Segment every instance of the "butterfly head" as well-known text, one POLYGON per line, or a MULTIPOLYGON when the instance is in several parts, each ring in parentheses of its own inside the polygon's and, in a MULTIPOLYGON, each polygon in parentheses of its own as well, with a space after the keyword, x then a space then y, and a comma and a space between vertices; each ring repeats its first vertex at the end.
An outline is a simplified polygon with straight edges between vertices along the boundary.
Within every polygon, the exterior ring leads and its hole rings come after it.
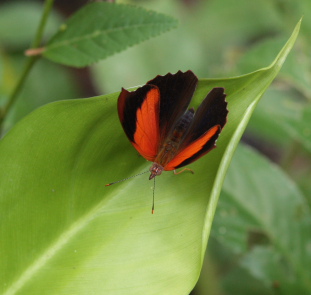
POLYGON ((156 176, 161 175, 161 174, 164 169, 162 166, 157 163, 154 162, 152 166, 150 168, 151 176, 150 174, 149 180, 153 179, 156 176))

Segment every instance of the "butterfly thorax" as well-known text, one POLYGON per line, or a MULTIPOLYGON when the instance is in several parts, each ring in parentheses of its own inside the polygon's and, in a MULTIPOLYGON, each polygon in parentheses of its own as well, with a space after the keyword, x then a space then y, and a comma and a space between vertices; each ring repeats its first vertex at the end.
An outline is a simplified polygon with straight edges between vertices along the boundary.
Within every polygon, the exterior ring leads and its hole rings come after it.
POLYGON ((192 108, 187 110, 184 114, 177 122, 173 127, 169 133, 169 135, 159 148, 159 151, 155 159, 153 164, 150 169, 151 174, 149 178, 150 180, 156 176, 161 174, 164 169, 165 171, 165 166, 177 155, 180 150, 180 147, 185 137, 189 130, 189 127, 194 117, 194 109, 192 108))

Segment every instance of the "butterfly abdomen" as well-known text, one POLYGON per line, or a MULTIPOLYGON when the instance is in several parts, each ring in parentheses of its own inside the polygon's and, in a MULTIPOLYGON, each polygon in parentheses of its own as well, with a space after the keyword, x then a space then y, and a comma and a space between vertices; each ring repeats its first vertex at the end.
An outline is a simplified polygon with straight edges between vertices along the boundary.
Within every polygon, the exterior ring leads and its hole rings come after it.
POLYGON ((164 142, 162 146, 160 146, 158 154, 153 164, 150 169, 151 174, 149 179, 151 179, 158 175, 160 175, 165 168, 165 167, 176 155, 178 151, 179 147, 186 135, 193 120, 194 116, 194 110, 193 108, 186 111, 173 127, 169 134, 168 138, 164 142))

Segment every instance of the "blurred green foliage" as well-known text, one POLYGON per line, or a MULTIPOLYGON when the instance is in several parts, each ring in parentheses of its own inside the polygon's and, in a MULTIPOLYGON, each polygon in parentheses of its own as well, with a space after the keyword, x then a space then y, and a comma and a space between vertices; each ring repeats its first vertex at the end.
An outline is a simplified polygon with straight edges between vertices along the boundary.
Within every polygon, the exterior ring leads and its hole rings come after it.
MULTIPOLYGON (((259 1, 239 0, 183 0, 174 0, 143 1, 117 1, 133 4, 175 17, 179 22, 179 28, 117 54, 90 67, 92 86, 90 93, 96 92, 100 94, 118 91, 123 87, 139 85, 159 74, 191 69, 201 78, 229 77, 244 74, 268 65, 280 50, 300 17, 304 16, 301 32, 294 48, 275 82, 268 90, 257 107, 243 139, 254 146, 257 151, 241 146, 232 164, 221 196, 205 264, 198 284, 193 293, 197 295, 248 294, 307 294, 305 290, 311 290, 310 284, 304 276, 304 261, 309 261, 311 254, 310 227, 309 223, 311 198, 311 92, 310 88, 311 74, 311 0, 263 0, 259 1), (287 241, 290 236, 306 250, 297 250, 298 246, 287 241), (292 213, 291 209, 300 207, 301 211, 292 213), (292 230, 283 233, 284 227, 292 230), (300 264, 288 263, 299 260, 300 264), (296 260, 291 255, 300 257, 296 260)), ((0 106, 5 103, 19 77, 24 60, 23 53, 30 46, 43 9, 39 2, 12 1, 0 6, 0 106)), ((40 106, 53 101, 88 96, 84 86, 77 79, 77 74, 67 68, 42 59, 38 62, 28 78, 24 88, 5 122, 5 129, 8 130, 27 114, 40 106)), ((64 20, 56 8, 50 16, 44 39, 48 40, 64 20)))

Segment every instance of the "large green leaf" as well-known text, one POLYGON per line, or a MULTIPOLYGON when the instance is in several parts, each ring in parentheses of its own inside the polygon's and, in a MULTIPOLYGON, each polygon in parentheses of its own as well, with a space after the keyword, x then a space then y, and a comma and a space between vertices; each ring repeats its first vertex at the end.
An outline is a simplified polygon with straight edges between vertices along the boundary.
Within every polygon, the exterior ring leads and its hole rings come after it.
POLYGON ((294 43, 299 31, 300 22, 291 37, 271 66, 247 75, 230 79, 200 80, 194 99, 196 107, 213 86, 224 86, 228 95, 229 120, 218 142, 218 148, 191 166, 195 171, 195 175, 184 173, 178 176, 168 172, 157 178, 155 215, 151 215, 152 183, 142 176, 105 188, 104 184, 148 169, 150 163, 139 157, 124 135, 117 118, 116 103, 117 93, 91 99, 57 102, 38 109, 15 126, 0 143, 0 188, 1 206, 0 241, 1 261, 0 290, 4 294, 95 294, 188 294, 198 279, 221 186, 235 148, 259 99, 279 71, 294 43))
POLYGON ((60 29, 47 45, 44 50, 43 55, 48 58, 56 62, 71 66, 82 67, 93 63, 120 51, 124 50, 128 47, 148 39, 168 30, 176 26, 176 20, 168 16, 143 9, 143 8, 128 5, 103 2, 92 3, 87 5, 72 16, 60 29))

